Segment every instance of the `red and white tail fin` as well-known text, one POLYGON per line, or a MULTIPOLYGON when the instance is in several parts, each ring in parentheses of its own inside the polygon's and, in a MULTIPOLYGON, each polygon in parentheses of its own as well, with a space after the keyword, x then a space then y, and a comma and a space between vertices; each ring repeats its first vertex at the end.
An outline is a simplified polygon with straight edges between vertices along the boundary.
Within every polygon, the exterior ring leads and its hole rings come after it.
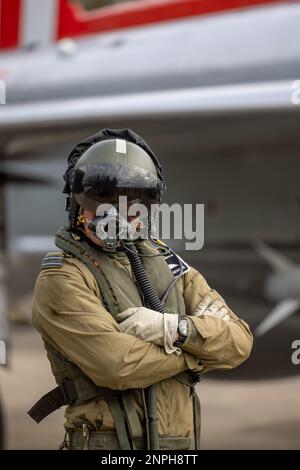
MULTIPOLYGON (((0 50, 10 48, 29 47, 33 45, 44 46, 66 37, 78 36, 84 34, 92 34, 96 31, 90 31, 90 23, 98 19, 98 14, 93 12, 86 12, 83 7, 79 4, 74 3, 70 0, 0 0, 0 50)), ((102 8, 99 8, 100 18, 102 18, 102 8)))
POLYGON ((58 10, 59 4, 58 0, 0 0, 0 49, 24 47, 37 44, 42 46, 50 43, 56 40, 56 36, 58 17, 58 10))

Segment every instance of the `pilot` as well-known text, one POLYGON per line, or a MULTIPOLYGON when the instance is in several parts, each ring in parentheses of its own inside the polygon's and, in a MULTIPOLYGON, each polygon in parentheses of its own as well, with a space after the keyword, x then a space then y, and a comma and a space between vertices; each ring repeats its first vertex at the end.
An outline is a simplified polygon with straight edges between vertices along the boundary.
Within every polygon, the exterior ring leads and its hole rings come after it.
POLYGON ((195 390, 200 374, 217 369, 230 369, 236 367, 248 358, 252 347, 252 336, 247 324, 233 313, 220 295, 208 285, 203 276, 195 269, 189 266, 169 247, 152 236, 151 216, 136 207, 149 209, 152 204, 158 205, 166 186, 159 161, 144 140, 129 129, 118 130, 104 129, 97 134, 79 143, 70 154, 64 178, 69 224, 58 231, 55 242, 60 251, 46 254, 35 287, 32 318, 34 326, 41 335, 58 386, 41 398, 28 413, 37 423, 60 407, 66 405, 65 438, 61 447, 71 449, 182 449, 200 448, 200 404, 195 390), (125 199, 129 208, 124 217, 120 207, 125 199))

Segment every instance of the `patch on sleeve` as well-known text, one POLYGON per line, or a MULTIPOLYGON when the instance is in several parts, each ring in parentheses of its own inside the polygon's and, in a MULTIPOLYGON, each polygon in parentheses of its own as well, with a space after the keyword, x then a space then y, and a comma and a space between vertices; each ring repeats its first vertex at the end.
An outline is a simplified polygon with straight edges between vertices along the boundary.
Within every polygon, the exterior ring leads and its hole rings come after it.
POLYGON ((172 250, 171 253, 166 256, 164 258, 168 265, 172 273, 175 277, 179 275, 181 276, 190 270, 190 268, 188 264, 184 261, 183 261, 181 257, 174 252, 172 250))
POLYGON ((51 268, 59 268, 63 266, 64 262, 64 253, 62 252, 51 252, 46 255, 43 260, 41 264, 41 270, 51 268))

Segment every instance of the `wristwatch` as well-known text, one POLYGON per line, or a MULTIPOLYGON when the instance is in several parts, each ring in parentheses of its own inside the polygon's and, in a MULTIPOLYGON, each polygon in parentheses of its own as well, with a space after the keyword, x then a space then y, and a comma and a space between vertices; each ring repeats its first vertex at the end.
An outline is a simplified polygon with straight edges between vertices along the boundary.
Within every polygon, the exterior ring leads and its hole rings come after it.
POLYGON ((179 345, 183 344, 186 339, 188 335, 188 329, 189 325, 188 320, 186 317, 182 316, 183 317, 179 317, 178 328, 179 337, 177 341, 176 340, 175 345, 179 345))

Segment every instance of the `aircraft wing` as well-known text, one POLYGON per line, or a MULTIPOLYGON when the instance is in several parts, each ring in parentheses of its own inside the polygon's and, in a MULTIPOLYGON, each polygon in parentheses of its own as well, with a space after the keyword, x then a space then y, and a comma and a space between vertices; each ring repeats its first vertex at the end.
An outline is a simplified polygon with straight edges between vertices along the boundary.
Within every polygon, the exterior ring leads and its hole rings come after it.
POLYGON ((256 144, 268 135, 278 138, 284 134, 285 125, 290 142, 294 137, 289 134, 298 127, 300 107, 293 103, 293 97, 297 91, 293 81, 275 81, 245 84, 208 87, 198 87, 107 96, 97 96, 22 103, 2 106, 0 116, 0 146, 4 159, 20 155, 24 158, 35 150, 41 150, 53 145, 77 140, 103 127, 133 127, 156 143, 157 134, 161 133, 165 138, 178 138, 184 129, 186 133, 186 145, 194 139, 195 133, 204 132, 205 125, 206 142, 211 142, 212 145, 224 148, 226 144, 219 134, 217 139, 213 135, 217 128, 217 120, 224 140, 231 136, 230 146, 237 139, 245 138, 256 144), (225 131, 225 126, 230 126, 230 119, 234 121, 230 130, 225 131))
POLYGON ((0 107, 0 148, 4 158, 18 153, 24 158, 24 151, 32 152, 34 144, 39 149, 83 138, 102 127, 132 127, 159 149, 166 148, 158 144, 173 142, 173 148, 185 138, 185 150, 196 153, 191 144, 197 134, 197 150, 209 142, 220 150, 233 145, 234 141, 244 136, 243 146, 248 148, 249 133, 254 146, 258 141, 278 146, 273 140, 284 137, 285 142, 295 142, 299 134, 300 89, 299 70, 299 29, 300 7, 297 2, 272 2, 260 8, 240 9, 219 15, 201 16, 162 23, 144 28, 134 28, 114 34, 99 35, 55 44, 47 49, 39 48, 2 54, 0 74, 6 78, 7 104, 0 107), (216 120, 220 130, 216 135, 216 120), (228 130, 230 119, 233 125, 228 130))
MULTIPOLYGON (((296 99, 295 81, 277 81, 223 86, 177 89, 171 90, 96 97, 97 96, 74 99, 64 99, 35 102, 3 106, 0 115, 0 130, 9 132, 19 130, 33 131, 43 127, 49 130, 53 127, 77 125, 83 123, 97 123, 102 124, 108 121, 138 119, 156 118, 160 119, 179 116, 202 116, 235 113, 248 113, 252 111, 277 111, 288 110, 292 112, 300 111, 300 107, 293 102, 293 95, 296 99)), ((298 94, 300 102, 300 90, 298 94)))

